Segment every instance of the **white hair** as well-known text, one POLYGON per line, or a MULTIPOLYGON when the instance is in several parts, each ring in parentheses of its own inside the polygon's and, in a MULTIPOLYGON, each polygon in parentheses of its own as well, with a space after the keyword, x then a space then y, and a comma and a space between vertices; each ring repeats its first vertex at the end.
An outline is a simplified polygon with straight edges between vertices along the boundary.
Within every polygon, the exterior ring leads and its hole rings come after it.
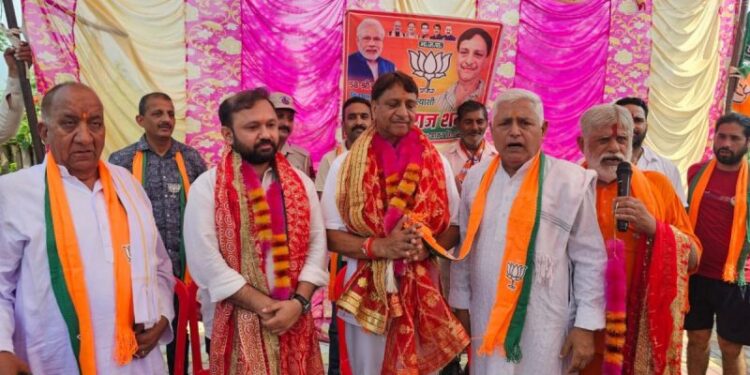
POLYGON ((360 38, 362 33, 363 33, 365 28, 370 26, 376 28, 381 37, 385 37, 385 30, 380 22, 373 18, 367 18, 362 20, 360 24, 358 25, 357 30, 357 38, 360 38))
POLYGON ((533 109, 539 117, 540 123, 544 121, 544 116, 542 100, 536 93, 528 90, 517 88, 512 88, 501 93, 497 98, 493 107, 493 113, 497 115, 499 106, 502 103, 514 103, 523 100, 531 101, 533 109))
POLYGON ((588 137, 593 130, 603 127, 611 127, 614 123, 624 127, 631 141, 632 141, 634 125, 630 112, 622 106, 614 104, 601 104, 590 108, 583 114, 580 120, 581 132, 584 139, 588 137))

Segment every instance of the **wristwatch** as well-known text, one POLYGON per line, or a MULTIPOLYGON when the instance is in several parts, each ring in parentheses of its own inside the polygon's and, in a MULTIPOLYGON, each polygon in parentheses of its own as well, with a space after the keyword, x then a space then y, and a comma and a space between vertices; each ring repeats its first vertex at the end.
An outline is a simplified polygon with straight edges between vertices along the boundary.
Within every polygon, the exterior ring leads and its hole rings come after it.
POLYGON ((297 293, 296 293, 289 299, 294 299, 300 302, 302 306, 303 310, 302 311, 303 314, 309 312, 311 308, 311 302, 307 299, 301 295, 297 293))

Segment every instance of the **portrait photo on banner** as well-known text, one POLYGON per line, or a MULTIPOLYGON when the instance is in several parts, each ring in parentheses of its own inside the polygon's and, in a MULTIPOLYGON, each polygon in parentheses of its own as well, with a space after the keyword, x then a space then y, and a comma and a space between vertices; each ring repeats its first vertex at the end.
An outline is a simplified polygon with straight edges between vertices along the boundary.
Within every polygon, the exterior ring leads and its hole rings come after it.
POLYGON ((456 108, 468 99, 485 102, 491 77, 502 28, 501 24, 471 19, 364 11, 348 11, 345 18, 344 55, 344 99, 355 96, 369 99, 373 83, 381 75, 398 70, 411 75, 419 89, 417 112, 417 124, 434 143, 450 142, 459 136, 454 126, 456 108))

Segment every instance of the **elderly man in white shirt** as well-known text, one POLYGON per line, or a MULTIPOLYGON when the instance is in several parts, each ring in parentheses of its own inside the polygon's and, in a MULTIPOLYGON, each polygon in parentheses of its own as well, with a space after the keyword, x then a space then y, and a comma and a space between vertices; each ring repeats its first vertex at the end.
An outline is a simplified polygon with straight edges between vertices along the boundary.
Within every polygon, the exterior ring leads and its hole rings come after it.
POLYGON ((573 164, 544 155, 539 149, 546 127, 540 98, 534 93, 519 89, 511 89, 501 94, 496 102, 491 130, 499 155, 484 160, 470 170, 464 182, 459 213, 463 252, 472 250, 464 260, 452 264, 449 302, 472 336, 471 374, 561 374, 582 369, 594 357, 594 330, 603 328, 605 323, 604 276, 606 257, 603 240, 598 230, 594 195, 596 175, 573 164))
POLYGON ((6 85, 5 93, 2 97, 6 100, 0 100, 0 144, 4 143, 13 137, 18 131, 24 110, 24 105, 17 68, 16 59, 20 60, 31 65, 32 59, 31 49, 27 43, 23 42, 18 48, 8 48, 4 53, 4 57, 8 70, 9 76, 6 85))
POLYGON ((52 88, 42 100, 41 136, 49 148, 44 163, 0 178, 0 307, 0 373, 67 374, 164 374, 165 368, 158 345, 170 342, 174 338, 168 323, 174 318, 172 300, 173 279, 170 262, 152 216, 150 203, 141 186, 126 169, 100 161, 105 136, 103 108, 96 94, 87 86, 77 83, 65 83, 52 88))
POLYGON ((625 107, 630 113, 634 123, 633 146, 633 151, 632 162, 636 164, 639 169, 645 171, 655 171, 664 174, 671 182, 683 206, 687 206, 686 196, 680 173, 676 166, 668 159, 658 154, 643 144, 647 134, 648 128, 647 118, 648 114, 648 107, 644 100, 634 97, 625 97, 617 101, 616 104, 625 107))
POLYGON ((278 120, 267 92, 262 88, 238 93, 224 100, 219 108, 222 133, 228 146, 219 164, 199 177, 191 187, 191 196, 186 208, 184 228, 188 266, 195 282, 207 292, 211 303, 215 304, 213 322, 203 322, 212 326, 210 356, 211 373, 266 374, 287 374, 290 368, 298 368, 312 374, 323 373, 323 367, 310 310, 310 299, 315 289, 327 283, 326 258, 326 241, 323 219, 314 184, 305 173, 295 168, 278 152, 278 120))

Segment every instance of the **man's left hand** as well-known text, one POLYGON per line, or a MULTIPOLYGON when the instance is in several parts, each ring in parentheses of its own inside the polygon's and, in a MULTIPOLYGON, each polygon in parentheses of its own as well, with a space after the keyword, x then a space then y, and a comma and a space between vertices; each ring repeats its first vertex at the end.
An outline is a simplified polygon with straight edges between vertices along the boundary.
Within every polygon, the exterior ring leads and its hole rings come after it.
POLYGON ((570 366, 567 372, 570 373, 576 373, 584 369, 594 357, 594 332, 577 327, 573 327, 567 337, 560 354, 560 358, 565 358, 570 354, 572 357, 570 366))
POLYGON ((292 300, 278 301, 263 309, 261 312, 274 315, 269 319, 262 319, 262 325, 276 335, 281 335, 291 328, 297 321, 301 315, 303 308, 301 303, 295 299, 292 300))
POLYGON ((169 326, 169 322, 166 318, 162 316, 159 322, 158 322, 152 327, 145 330, 143 324, 137 324, 135 328, 136 338, 138 345, 138 351, 134 354, 134 358, 144 358, 157 346, 164 331, 169 326))
POLYGON ((639 199, 632 197, 626 196, 624 197, 617 197, 614 201, 614 205, 615 209, 614 213, 617 220, 624 220, 629 222, 635 232, 641 233, 651 237, 655 236, 657 224, 654 216, 649 212, 644 204, 639 199))

